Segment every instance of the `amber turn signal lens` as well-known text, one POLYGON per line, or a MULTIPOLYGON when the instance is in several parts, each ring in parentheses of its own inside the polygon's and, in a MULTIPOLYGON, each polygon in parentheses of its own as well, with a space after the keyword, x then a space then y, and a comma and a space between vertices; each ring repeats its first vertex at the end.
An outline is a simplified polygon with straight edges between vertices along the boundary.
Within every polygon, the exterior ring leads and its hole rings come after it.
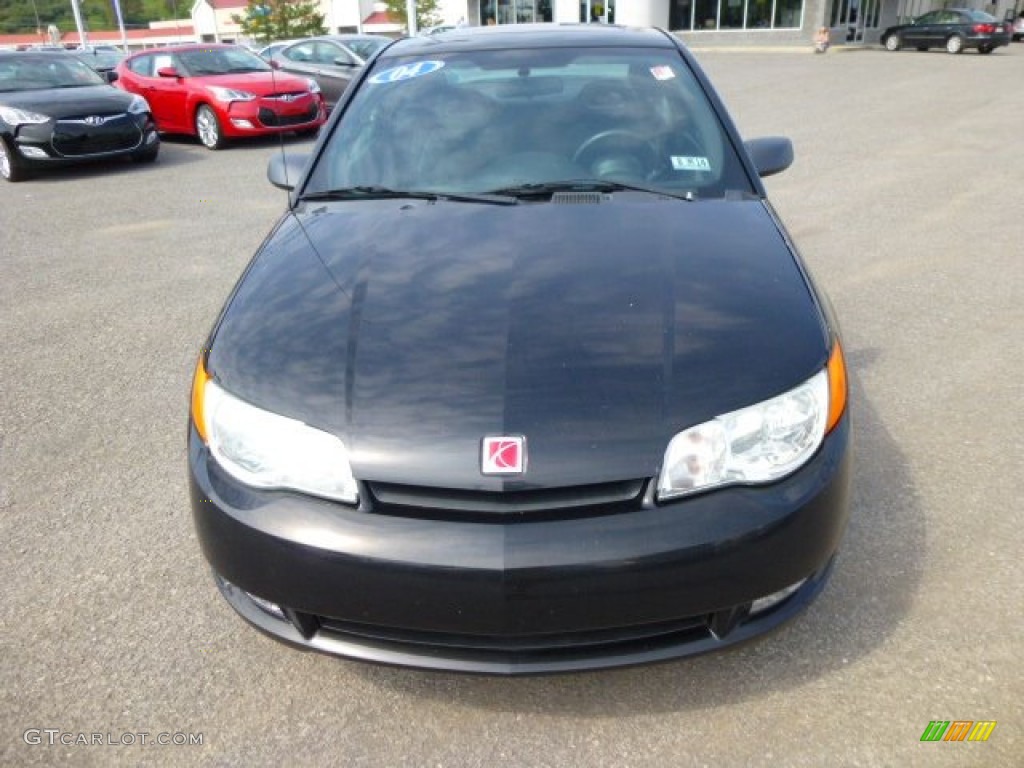
POLYGON ((829 386, 829 409, 826 427, 826 433, 830 432, 840 420, 846 408, 848 393, 847 375, 844 357, 840 343, 836 340, 827 366, 829 386))
POLYGON ((208 442, 206 431, 204 408, 205 389, 209 376, 205 369, 203 355, 200 355, 196 365, 191 392, 191 417, 197 432, 204 443, 208 442))

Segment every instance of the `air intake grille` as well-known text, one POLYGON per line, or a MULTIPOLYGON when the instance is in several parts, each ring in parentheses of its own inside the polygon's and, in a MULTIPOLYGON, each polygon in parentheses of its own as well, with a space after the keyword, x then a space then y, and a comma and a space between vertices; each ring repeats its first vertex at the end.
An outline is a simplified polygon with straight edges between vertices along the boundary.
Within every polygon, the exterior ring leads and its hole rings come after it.
POLYGON ((368 484, 373 512, 419 518, 475 520, 506 523, 518 520, 557 519, 615 514, 636 510, 641 506, 645 480, 636 480, 552 489, 497 492, 467 491, 373 482, 368 484))
POLYGON ((555 192, 551 198, 551 202, 556 204, 575 205, 599 204, 607 199, 607 195, 599 192, 555 192))

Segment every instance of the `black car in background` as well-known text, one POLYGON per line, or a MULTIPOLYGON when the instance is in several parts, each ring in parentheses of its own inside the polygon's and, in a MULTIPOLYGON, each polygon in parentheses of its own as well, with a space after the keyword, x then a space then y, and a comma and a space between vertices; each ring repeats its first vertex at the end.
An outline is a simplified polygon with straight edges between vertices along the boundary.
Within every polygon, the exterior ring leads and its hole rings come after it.
POLYGON ((139 162, 151 162, 157 158, 160 142, 147 101, 142 97, 126 93, 111 86, 109 81, 69 52, 0 52, 0 177, 12 182, 23 180, 36 168, 93 160, 126 157, 139 162))
POLYGON ((391 38, 374 35, 341 34, 304 39, 264 54, 275 68, 294 74, 307 76, 316 80, 320 88, 328 111, 332 109, 355 76, 361 71, 367 61, 379 50, 392 42, 391 38))
POLYGON ((998 47, 1008 45, 1011 38, 1011 26, 982 11, 952 8, 931 11, 906 24, 890 27, 882 32, 880 40, 887 50, 896 51, 902 48, 915 48, 921 52, 937 46, 952 54, 957 54, 972 47, 982 54, 989 54, 998 47))
POLYGON ((125 58, 125 54, 119 50, 110 48, 89 47, 75 49, 70 52, 102 75, 114 71, 119 63, 125 58))
POLYGON ((657 661, 716 649, 763 633, 802 611, 825 585, 846 526, 851 462, 847 377, 837 321, 768 200, 761 178, 789 167, 793 145, 783 137, 742 141, 709 81, 679 39, 660 31, 607 26, 543 24, 467 29, 398 41, 374 58, 309 156, 275 155, 267 172, 272 182, 291 191, 289 208, 255 255, 213 327, 195 370, 187 441, 191 505, 199 539, 221 593, 243 618, 281 640, 311 649, 385 663, 497 674, 539 673, 657 661))

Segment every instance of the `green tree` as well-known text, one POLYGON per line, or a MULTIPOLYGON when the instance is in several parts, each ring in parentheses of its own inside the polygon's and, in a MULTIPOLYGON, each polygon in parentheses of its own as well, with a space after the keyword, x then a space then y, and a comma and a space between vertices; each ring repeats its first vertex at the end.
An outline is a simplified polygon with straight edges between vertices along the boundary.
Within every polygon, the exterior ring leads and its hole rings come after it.
POLYGON ((232 19, 239 25, 243 34, 260 42, 267 43, 277 40, 325 34, 324 15, 317 12, 317 5, 307 0, 249 0, 245 16, 233 15, 232 19))
MULTIPOLYGON (((438 0, 415 0, 417 30, 439 25, 442 19, 438 9, 438 0)), ((408 30, 407 4, 405 0, 387 0, 387 11, 390 18, 399 22, 408 30)))

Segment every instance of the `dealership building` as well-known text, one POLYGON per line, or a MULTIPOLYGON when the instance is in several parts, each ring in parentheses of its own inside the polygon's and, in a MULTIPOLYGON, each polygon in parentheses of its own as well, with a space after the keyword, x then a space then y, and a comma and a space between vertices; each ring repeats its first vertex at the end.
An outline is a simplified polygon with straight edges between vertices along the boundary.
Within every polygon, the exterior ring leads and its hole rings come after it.
MULTIPOLYGON (((819 27, 829 28, 832 43, 845 45, 878 44, 881 30, 950 3, 942 0, 439 0, 438 7, 446 24, 493 25, 545 22, 576 23, 586 22, 659 27, 676 32, 689 46, 810 46, 819 27)), ((90 42, 119 44, 132 48, 144 48, 182 42, 245 42, 236 18, 246 13, 248 0, 193 0, 188 19, 150 23, 148 29, 130 29, 124 37, 114 31, 90 33, 90 42)), ((378 0, 313 0, 324 17, 329 33, 360 32, 399 36, 404 32, 401 24, 387 15, 386 5, 378 0)), ((79 43, 77 32, 67 30, 52 36, 40 29, 36 34, 0 35, 0 48, 44 42, 72 45, 79 43)), ((1024 12, 1024 0, 951 0, 958 7, 981 9, 1001 19, 1024 12)))
MULTIPOLYGON (((688 44, 740 45, 773 44, 808 44, 821 26, 830 28, 832 42, 849 44, 878 43, 882 29, 948 4, 935 0, 444 0, 447 18, 461 18, 472 25, 542 22, 596 22, 659 27, 678 32, 688 44)), ((1024 8, 1024 0, 998 0, 994 3, 964 0, 954 4, 960 7, 971 7, 988 12, 1001 19, 1024 8)))

